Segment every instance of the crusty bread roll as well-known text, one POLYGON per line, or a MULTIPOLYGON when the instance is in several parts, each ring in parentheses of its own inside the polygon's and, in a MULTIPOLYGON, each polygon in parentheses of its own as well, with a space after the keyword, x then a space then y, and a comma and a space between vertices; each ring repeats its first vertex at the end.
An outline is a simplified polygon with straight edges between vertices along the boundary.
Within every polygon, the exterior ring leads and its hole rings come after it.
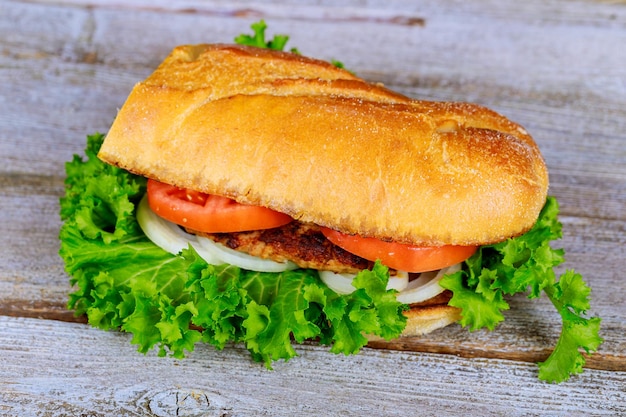
POLYGON ((426 334, 443 327, 447 326, 460 320, 460 309, 447 305, 440 304, 438 305, 419 307, 414 307, 404 313, 407 318, 407 324, 402 333, 403 337, 414 336, 418 336, 426 334))
POLYGON ((99 158, 135 173, 186 188, 230 197, 244 203, 266 206, 299 219, 349 233, 420 245, 469 245, 493 243, 530 230, 546 200, 548 184, 547 168, 533 139, 520 126, 489 110, 476 105, 412 100, 376 84, 371 84, 327 63, 288 53, 231 45, 198 45, 177 47, 148 79, 136 85, 112 126, 99 153, 99 158))
MULTIPOLYGON (((402 332, 401 337, 406 337, 421 336, 454 323, 460 320, 460 309, 444 304, 419 307, 413 307, 409 310, 403 313, 407 318, 406 326, 402 332)), ((367 335, 369 341, 383 341, 382 337, 367 335)))

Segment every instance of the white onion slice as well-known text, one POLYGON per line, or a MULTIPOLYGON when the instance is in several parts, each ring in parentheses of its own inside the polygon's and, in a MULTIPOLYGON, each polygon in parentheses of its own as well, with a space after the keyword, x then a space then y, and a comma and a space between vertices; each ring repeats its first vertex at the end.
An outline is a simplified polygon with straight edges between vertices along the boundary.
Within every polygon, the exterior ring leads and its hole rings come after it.
POLYGON ((406 304, 418 303, 430 299, 443 292, 445 289, 440 286, 439 282, 444 275, 451 274, 460 270, 461 268, 461 263, 456 264, 440 270, 423 273, 416 279, 409 282, 408 286, 401 292, 397 296, 397 300, 406 304))
POLYGON ((322 270, 318 270, 318 274, 321 280, 330 288, 334 291, 340 294, 349 294, 355 291, 355 287, 351 284, 356 274, 342 273, 337 273, 330 271, 322 270))
MULTIPOLYGON (((355 287, 351 283, 357 274, 343 273, 335 273, 331 271, 324 271, 320 270, 318 273, 321 279, 328 287, 341 294, 349 294, 355 291, 355 287)), ((390 276, 387 289, 394 289, 401 291, 408 286, 409 274, 403 271, 397 271, 397 275, 393 276, 390 276)))
POLYGON ((234 265, 244 269, 261 272, 282 272, 288 270, 296 269, 297 265, 289 261, 283 262, 276 262, 268 259, 264 259, 241 252, 237 251, 215 242, 207 238, 196 236, 197 241, 202 248, 219 258, 224 263, 234 265))
MULTIPOLYGON (((403 271, 398 271, 398 275, 390 277, 387 289, 395 289, 399 291, 396 297, 398 301, 407 304, 419 303, 434 297, 445 290, 438 283, 444 275, 456 272, 462 267, 460 263, 443 269, 429 272, 421 273, 419 277, 412 281, 408 281, 409 274, 403 271)), ((343 294, 351 294, 355 289, 352 285, 352 281, 355 276, 354 274, 340 274, 329 271, 318 271, 321 280, 332 289, 338 293, 343 294)))
POLYGON ((206 262, 213 265, 230 264, 244 269, 261 272, 280 272, 297 268, 293 262, 276 262, 242 253, 226 247, 207 238, 200 237, 187 233, 174 223, 168 221, 155 214, 150 208, 145 195, 137 207, 137 219, 140 226, 148 238, 155 244, 168 252, 176 255, 191 245, 206 262))
POLYGON ((214 252, 215 251, 208 250, 202 245, 198 241, 198 237, 194 235, 190 235, 190 239, 194 239, 190 243, 201 258, 203 258, 208 264, 213 265, 220 265, 228 263, 221 259, 218 253, 214 252))
POLYGON ((187 248, 193 235, 191 235, 182 230, 179 226, 164 219, 155 214, 150 208, 148 203, 147 196, 144 196, 138 205, 136 217, 141 228, 149 239, 158 246, 170 253, 175 254, 179 254, 182 250, 187 248))
POLYGON ((402 271, 396 271, 396 275, 390 276, 388 282, 387 289, 394 289, 400 292, 404 290, 408 286, 409 282, 409 273, 402 271))

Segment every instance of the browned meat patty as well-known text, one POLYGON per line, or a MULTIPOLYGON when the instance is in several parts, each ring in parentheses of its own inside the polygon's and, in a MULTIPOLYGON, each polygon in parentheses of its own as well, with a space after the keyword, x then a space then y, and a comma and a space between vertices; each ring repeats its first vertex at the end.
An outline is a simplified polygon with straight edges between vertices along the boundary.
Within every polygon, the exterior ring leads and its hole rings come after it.
POLYGON ((361 270, 371 268, 373 263, 350 253, 333 244, 324 237, 319 227, 313 224, 308 224, 294 221, 286 225, 278 228, 256 231, 212 234, 187 230, 191 233, 209 238, 230 248, 263 258, 281 262, 288 260, 293 262, 301 268, 311 268, 321 270, 329 270, 342 273, 356 273, 361 270))

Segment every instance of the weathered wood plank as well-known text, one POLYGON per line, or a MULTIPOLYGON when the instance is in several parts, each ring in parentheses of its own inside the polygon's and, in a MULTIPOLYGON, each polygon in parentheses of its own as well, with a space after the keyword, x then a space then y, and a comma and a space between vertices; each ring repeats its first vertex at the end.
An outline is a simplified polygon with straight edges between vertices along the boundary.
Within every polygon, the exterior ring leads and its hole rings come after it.
POLYGON ((366 349, 361 355, 353 357, 335 356, 318 347, 305 345, 298 347, 299 356, 286 363, 276 363, 273 372, 250 360, 244 347, 234 345, 220 352, 201 346, 186 359, 159 358, 153 353, 144 356, 133 351, 126 335, 96 331, 83 325, 26 319, 0 317, 0 409, 8 415, 107 415, 126 416, 223 415, 232 416, 255 415, 414 415, 417 411, 421 415, 618 415, 626 412, 625 391, 626 373, 589 370, 561 386, 537 382, 534 365, 493 359, 464 359, 453 356, 412 353, 395 353, 366 349))

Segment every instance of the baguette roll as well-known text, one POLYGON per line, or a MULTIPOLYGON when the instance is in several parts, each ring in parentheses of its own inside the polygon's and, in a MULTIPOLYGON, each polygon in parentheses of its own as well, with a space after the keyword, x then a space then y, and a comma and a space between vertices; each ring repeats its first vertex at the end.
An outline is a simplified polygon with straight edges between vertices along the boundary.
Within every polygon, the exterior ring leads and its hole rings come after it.
POLYGON ((548 174, 537 145, 521 126, 480 105, 413 100, 376 84, 371 84, 329 64, 293 54, 234 45, 197 45, 177 47, 147 80, 136 85, 115 120, 100 151, 99 158, 137 174, 185 188, 230 197, 242 203, 265 206, 288 214, 303 222, 318 224, 346 233, 417 245, 479 245, 497 242, 530 230, 547 197, 548 174))

